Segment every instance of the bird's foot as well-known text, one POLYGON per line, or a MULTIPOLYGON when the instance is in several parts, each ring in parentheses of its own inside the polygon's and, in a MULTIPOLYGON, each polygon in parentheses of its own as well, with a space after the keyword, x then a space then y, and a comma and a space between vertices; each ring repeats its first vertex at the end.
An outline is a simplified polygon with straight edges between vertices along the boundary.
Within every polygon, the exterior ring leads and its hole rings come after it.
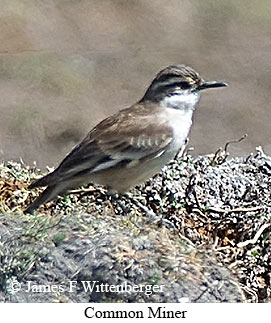
POLYGON ((164 216, 160 215, 156 215, 154 211, 150 209, 134 198, 127 193, 123 195, 137 207, 143 211, 149 218, 148 222, 151 224, 157 224, 160 226, 164 226, 168 228, 175 228, 174 224, 168 220, 162 217, 164 216))

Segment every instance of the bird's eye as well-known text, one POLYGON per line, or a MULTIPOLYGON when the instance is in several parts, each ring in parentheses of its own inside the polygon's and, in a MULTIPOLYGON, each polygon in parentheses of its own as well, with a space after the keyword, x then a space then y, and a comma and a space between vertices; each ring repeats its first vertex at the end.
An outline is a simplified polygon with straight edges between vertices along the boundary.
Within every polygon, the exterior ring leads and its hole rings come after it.
POLYGON ((179 82, 179 87, 180 85, 181 89, 185 90, 191 88, 190 84, 188 82, 182 81, 184 82, 179 82))

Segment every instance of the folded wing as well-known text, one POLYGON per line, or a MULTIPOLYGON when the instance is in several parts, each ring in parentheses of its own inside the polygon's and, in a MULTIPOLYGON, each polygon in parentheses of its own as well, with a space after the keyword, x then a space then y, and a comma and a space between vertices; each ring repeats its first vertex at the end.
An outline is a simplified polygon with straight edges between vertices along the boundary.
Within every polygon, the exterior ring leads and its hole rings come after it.
POLYGON ((126 109, 106 119, 92 129, 82 142, 76 146, 66 157, 55 171, 31 184, 31 188, 40 186, 53 185, 60 181, 65 181, 72 177, 86 173, 92 173, 97 172, 114 167, 120 164, 124 167, 131 167, 141 160, 151 159, 160 156, 172 141, 173 137, 172 130, 168 125, 166 121, 160 118, 156 118, 155 114, 160 112, 154 108, 152 112, 153 116, 150 116, 150 110, 146 111, 144 107, 138 105, 138 107, 134 107, 131 114, 130 109, 126 109))

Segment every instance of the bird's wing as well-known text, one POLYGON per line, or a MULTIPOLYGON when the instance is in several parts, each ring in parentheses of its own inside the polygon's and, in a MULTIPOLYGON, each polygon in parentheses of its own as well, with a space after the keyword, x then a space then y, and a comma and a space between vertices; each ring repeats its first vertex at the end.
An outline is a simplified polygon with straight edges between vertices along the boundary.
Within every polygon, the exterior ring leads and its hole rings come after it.
POLYGON ((50 178, 50 184, 52 184, 81 174, 101 171, 119 165, 123 165, 123 167, 132 167, 139 161, 158 157, 162 154, 168 145, 172 142, 173 138, 172 130, 164 119, 156 117, 157 111, 146 111, 141 107, 126 109, 106 119, 93 128, 83 141, 74 148, 66 157, 54 172, 50 178))

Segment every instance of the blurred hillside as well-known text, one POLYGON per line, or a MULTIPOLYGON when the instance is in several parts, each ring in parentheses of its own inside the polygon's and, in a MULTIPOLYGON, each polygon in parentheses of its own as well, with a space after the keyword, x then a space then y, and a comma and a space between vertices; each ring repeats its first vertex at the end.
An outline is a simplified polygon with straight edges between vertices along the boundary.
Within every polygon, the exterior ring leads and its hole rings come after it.
POLYGON ((202 96, 190 138, 190 145, 195 147, 194 155, 209 153, 227 141, 240 138, 246 132, 249 137, 239 145, 231 146, 230 150, 233 155, 245 154, 261 144, 267 153, 271 153, 269 134, 271 71, 270 57, 271 47, 271 1, 219 0, 182 0, 147 0, 128 1, 117 0, 0 0, 0 159, 17 160, 21 157, 29 164, 35 159, 39 166, 54 165, 98 122, 111 113, 128 106, 140 99, 155 74, 162 68, 170 64, 183 63, 190 65, 200 72, 204 78, 227 81, 231 87, 222 90, 210 91, 202 96))

